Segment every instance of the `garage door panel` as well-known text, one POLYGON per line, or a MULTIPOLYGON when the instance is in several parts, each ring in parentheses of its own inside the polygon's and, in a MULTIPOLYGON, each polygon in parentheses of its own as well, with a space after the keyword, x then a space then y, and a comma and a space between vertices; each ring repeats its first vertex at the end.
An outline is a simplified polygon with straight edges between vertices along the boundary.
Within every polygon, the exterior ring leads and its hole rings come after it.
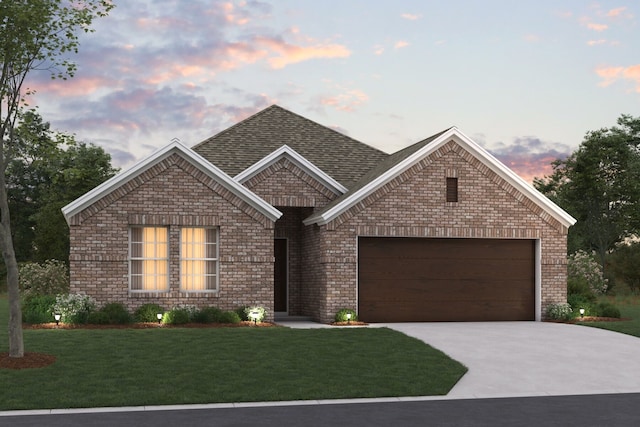
POLYGON ((531 240, 378 238, 359 238, 359 305, 360 317, 366 321, 426 321, 533 320, 535 307, 535 271, 534 264, 535 242, 531 240))

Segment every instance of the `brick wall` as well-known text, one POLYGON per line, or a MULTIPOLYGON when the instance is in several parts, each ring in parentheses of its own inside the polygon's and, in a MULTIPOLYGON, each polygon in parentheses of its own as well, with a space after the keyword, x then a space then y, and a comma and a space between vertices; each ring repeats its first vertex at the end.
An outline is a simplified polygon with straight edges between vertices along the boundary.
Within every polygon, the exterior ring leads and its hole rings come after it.
POLYGON ((328 290, 317 319, 328 322, 339 308, 346 307, 357 308, 357 236, 383 236, 541 239, 541 303, 543 315, 549 303, 566 302, 566 228, 458 145, 450 142, 375 192, 327 225, 321 227, 321 253, 319 258, 328 290), (446 177, 458 177, 459 201, 454 203, 445 201, 446 177))
POLYGON ((133 310, 145 303, 157 303, 168 309, 177 305, 215 306, 228 311, 242 305, 255 304, 265 306, 269 313, 273 313, 273 243, 274 223, 178 155, 174 154, 71 218, 70 234, 71 242, 70 260, 71 272, 71 292, 86 292, 102 304, 109 302, 120 302, 133 310), (129 227, 134 225, 169 226, 170 288, 168 292, 133 293, 129 291, 128 276, 128 239, 129 227), (219 275, 218 292, 201 294, 181 292, 179 288, 179 238, 181 226, 219 226, 219 275))

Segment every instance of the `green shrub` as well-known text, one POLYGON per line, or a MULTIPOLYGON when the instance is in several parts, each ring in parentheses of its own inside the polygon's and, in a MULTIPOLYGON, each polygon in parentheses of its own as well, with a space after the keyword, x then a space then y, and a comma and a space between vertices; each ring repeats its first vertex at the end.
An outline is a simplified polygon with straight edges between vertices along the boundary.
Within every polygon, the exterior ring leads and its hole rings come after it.
POLYGON ((581 308, 585 309, 585 315, 591 316, 596 315, 595 303, 595 299, 592 294, 569 294, 567 297, 567 301, 573 310, 574 316, 579 315, 579 311, 581 308))
POLYGON ((88 323, 89 315, 92 311, 95 311, 95 301, 89 296, 82 294, 65 294, 56 296, 56 301, 53 307, 52 311, 61 315, 61 321, 64 323, 77 324, 84 323, 88 323))
POLYGON ((169 324, 176 325, 189 323, 192 319, 191 311, 187 308, 183 307, 178 307, 164 313, 162 320, 162 324, 169 324))
POLYGON ((219 308, 213 307, 207 307, 202 309, 195 313, 193 320, 198 323, 220 323, 220 318, 223 312, 219 308))
POLYGON ((266 309, 261 306, 248 306, 244 308, 244 315, 240 316, 240 320, 245 319, 249 321, 253 321, 262 322, 266 316, 266 309))
POLYGON ((56 300, 55 296, 47 295, 31 295, 26 297, 25 297, 22 303, 22 314, 23 322, 29 324, 49 323, 54 321, 53 313, 52 310, 56 300))
POLYGON ((547 309, 547 317, 552 320, 567 320, 571 319, 572 315, 572 309, 570 305, 566 303, 561 303, 559 304, 550 304, 547 309))
POLYGON ((233 311, 226 311, 221 314, 219 321, 219 323, 226 323, 231 324, 240 323, 241 319, 237 312, 233 311))
POLYGON ((33 295, 52 295, 65 294, 69 292, 69 277, 68 270, 64 262, 56 260, 48 260, 41 264, 32 262, 22 263, 19 268, 19 285, 21 290, 21 294, 26 297, 33 295))
POLYGON ((100 325, 110 324, 109 320, 109 316, 105 312, 101 311, 94 311, 89 314, 88 318, 88 322, 89 324, 100 325))
POLYGON ((135 321, 140 322, 157 322, 157 314, 159 313, 164 314, 165 310, 157 304, 152 303, 144 304, 134 311, 134 315, 135 321))
POLYGON ((598 316, 602 317, 617 318, 621 318, 621 312, 617 307, 612 304, 608 302, 602 302, 597 306, 598 316))
POLYGON ((104 324, 127 324, 132 322, 133 318, 124 305, 120 303, 108 303, 99 310, 90 314, 89 319, 89 323, 104 324))
POLYGON ((238 315, 241 321, 248 321, 249 319, 248 315, 246 310, 250 307, 247 306, 244 306, 237 308, 235 311, 238 315))
POLYGON ((346 322, 350 320, 351 321, 357 321, 358 319, 356 311, 352 309, 343 308, 336 313, 334 318, 335 322, 346 322), (351 314, 351 318, 349 320, 347 314, 351 314))

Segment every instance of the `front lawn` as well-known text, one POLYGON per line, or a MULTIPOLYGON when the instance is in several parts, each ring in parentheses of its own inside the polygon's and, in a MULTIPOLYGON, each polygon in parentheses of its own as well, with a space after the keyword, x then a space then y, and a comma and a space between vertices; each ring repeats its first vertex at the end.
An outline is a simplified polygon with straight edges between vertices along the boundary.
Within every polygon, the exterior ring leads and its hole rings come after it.
POLYGON ((601 328, 639 337, 640 337, 640 297, 636 296, 625 296, 623 297, 604 297, 604 300, 610 302, 620 309, 621 318, 626 320, 607 322, 577 322, 582 325, 601 328))
MULTIPOLYGON (((24 330, 25 351, 54 354, 58 361, 46 368, 19 370, 0 369, 0 410, 185 404, 227 402, 431 395, 445 395, 467 370, 462 365, 420 341, 388 329, 374 328, 298 330, 283 328, 221 328, 199 329, 160 328, 137 330, 24 330)), ((0 325, 7 325, 8 316, 6 296, 0 296, 0 325)), ((0 352, 8 350, 7 327, 0 326, 0 352)))

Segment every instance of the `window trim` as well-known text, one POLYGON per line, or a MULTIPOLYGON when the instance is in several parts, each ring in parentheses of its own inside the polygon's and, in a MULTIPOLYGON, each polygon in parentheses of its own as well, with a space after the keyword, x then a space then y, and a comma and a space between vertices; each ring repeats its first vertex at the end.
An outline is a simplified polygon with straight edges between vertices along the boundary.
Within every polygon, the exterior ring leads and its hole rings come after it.
MULTIPOLYGON (((163 226, 149 226, 133 225, 129 227, 128 238, 129 242, 128 247, 128 270, 129 292, 136 293, 159 293, 168 292, 170 289, 170 232, 169 227, 163 226), (140 242, 133 242, 133 229, 165 229, 167 238, 165 243, 166 247, 166 257, 156 257, 152 258, 138 257, 133 257, 133 243, 144 243, 144 241, 140 242), (133 289, 133 277, 138 276, 144 278, 144 273, 137 275, 133 275, 133 262, 142 260, 143 264, 145 260, 154 261, 164 260, 166 264, 166 271, 164 275, 166 278, 166 285, 164 288, 148 289, 133 289)), ((154 245, 157 245, 158 241, 154 241, 154 245)), ((156 278, 160 275, 156 274, 156 278)))
MULTIPOLYGON (((219 290, 219 272, 220 258, 219 254, 220 240, 220 227, 205 227, 183 226, 180 229, 179 256, 179 290, 183 293, 195 293, 199 294, 208 293, 217 293, 219 290), (210 230, 215 230, 215 240, 213 243, 215 246, 215 258, 187 258, 183 257, 183 229, 195 229, 210 230), (201 260, 206 262, 210 261, 215 263, 215 271, 214 275, 215 279, 215 284, 213 288, 200 290, 186 289, 184 286, 183 277, 183 261, 187 260, 201 260)), ((205 284, 206 286, 206 280, 207 274, 204 272, 205 284)))

